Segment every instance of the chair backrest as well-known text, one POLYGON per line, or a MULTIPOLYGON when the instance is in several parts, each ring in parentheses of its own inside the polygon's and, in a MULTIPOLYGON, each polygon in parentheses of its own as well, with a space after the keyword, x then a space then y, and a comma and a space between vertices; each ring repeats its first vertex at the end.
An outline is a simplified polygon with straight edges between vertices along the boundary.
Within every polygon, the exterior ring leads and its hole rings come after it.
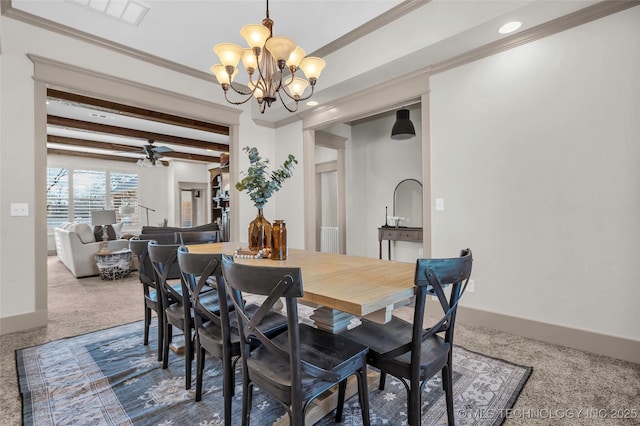
POLYGON ((234 304, 238 322, 238 327, 241 340, 241 349, 243 364, 246 373, 248 363, 251 356, 251 348, 250 343, 252 339, 258 339, 262 346, 279 357, 290 365, 291 382, 293 389, 302 389, 302 370, 316 377, 320 377, 327 372, 302 360, 300 356, 300 338, 298 321, 297 298, 303 295, 302 277, 300 268, 286 267, 251 266, 233 262, 233 256, 222 255, 222 270, 224 279, 234 304), (288 328, 288 347, 277 343, 260 331, 263 321, 274 305, 281 297, 285 298, 286 312, 288 328), (248 313, 245 307, 243 296, 248 295, 267 296, 253 314, 248 313))
POLYGON ((216 230, 217 231, 190 231, 176 232, 176 243, 181 244, 210 243, 215 243, 219 241, 219 235, 220 231, 216 230))
POLYGON ((136 257, 138 264, 139 279, 144 287, 144 292, 146 296, 149 296, 149 287, 155 288, 155 278, 152 265, 148 255, 148 241, 135 238, 131 238, 129 241, 129 247, 132 253, 136 257))
POLYGON ((193 253, 189 253, 187 247, 183 246, 178 248, 177 257, 182 275, 182 279, 190 296, 193 308, 199 314, 195 316, 197 327, 201 326, 200 317, 203 317, 221 327, 223 340, 223 345, 229 342, 229 307, 221 267, 221 254, 193 253), (219 311, 212 311, 200 302, 200 297, 202 290, 208 282, 214 286, 218 293, 218 303, 219 311), (209 281, 209 278, 214 278, 214 281, 209 281))
POLYGON ((413 333, 412 342, 385 355, 395 357, 412 350, 412 365, 419 367, 422 341, 437 333, 445 332, 445 341, 452 345, 453 341, 454 329, 458 303, 466 288, 471 274, 472 264, 472 254, 470 249, 463 249, 458 258, 430 259, 418 259, 416 263, 415 281, 416 289, 416 295, 413 324, 413 333), (427 295, 435 296, 438 300, 443 313, 441 318, 434 324, 426 330, 423 327, 426 299, 427 295), (445 290, 447 286, 451 286, 449 298, 446 297, 445 290))
POLYGON ((180 270, 177 261, 177 252, 179 245, 175 244, 160 245, 155 239, 148 242, 148 250, 149 258, 152 264, 155 278, 156 286, 162 297, 162 306, 167 307, 171 304, 177 302, 183 302, 182 296, 169 285, 167 285, 167 281, 171 279, 170 274, 174 268, 180 270))

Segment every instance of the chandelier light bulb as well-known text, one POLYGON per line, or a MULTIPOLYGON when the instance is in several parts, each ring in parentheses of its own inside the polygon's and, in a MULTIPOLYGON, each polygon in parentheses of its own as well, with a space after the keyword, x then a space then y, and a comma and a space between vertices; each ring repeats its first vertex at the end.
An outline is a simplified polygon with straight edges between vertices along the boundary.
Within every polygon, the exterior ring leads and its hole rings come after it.
POLYGON ((239 45, 232 43, 218 43, 213 49, 220 59, 221 62, 225 67, 230 66, 236 68, 243 54, 243 49, 239 45))
POLYGON ((258 65, 258 60, 252 48, 244 48, 243 51, 242 62, 245 68, 251 75, 258 65))
POLYGON ((263 48, 267 39, 268 39, 271 34, 268 28, 261 24, 250 24, 243 27, 240 32, 241 36, 245 39, 250 48, 263 48))
POLYGON ((300 78, 294 78, 290 85, 288 87, 289 92, 290 90, 291 95, 298 98, 302 97, 302 95, 307 87, 309 86, 309 82, 307 80, 300 78))
POLYGON ((272 37, 266 41, 265 47, 267 48, 273 57, 277 61, 287 61, 292 52, 295 50, 296 46, 295 42, 289 38, 280 36, 272 37))
POLYGON ((221 64, 217 64, 211 67, 211 72, 215 75, 217 79, 220 84, 232 84, 233 80, 238 73, 237 67, 231 75, 229 75, 225 66, 221 64))
POLYGON ((301 61, 300 66, 305 75, 309 80, 313 79, 317 79, 326 65, 326 63, 323 59, 316 57, 306 57, 301 61))
POLYGON ((290 67, 298 68, 301 62, 305 56, 305 51, 297 45, 296 47, 291 54, 290 54, 286 63, 287 67, 292 68, 290 67))

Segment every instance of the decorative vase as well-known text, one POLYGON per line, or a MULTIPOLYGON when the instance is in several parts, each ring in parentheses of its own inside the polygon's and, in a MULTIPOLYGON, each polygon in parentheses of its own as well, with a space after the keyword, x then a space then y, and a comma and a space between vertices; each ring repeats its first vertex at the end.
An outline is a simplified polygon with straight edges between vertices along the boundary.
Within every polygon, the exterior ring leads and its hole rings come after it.
POLYGON ((287 234, 286 225, 283 220, 275 220, 273 225, 272 236, 271 253, 270 258, 273 260, 286 260, 287 256, 287 234))
POLYGON ((259 207, 257 217, 249 224, 248 231, 248 236, 249 250, 253 251, 257 251, 262 249, 271 247, 272 233, 272 226, 270 222, 263 217, 263 210, 259 207))

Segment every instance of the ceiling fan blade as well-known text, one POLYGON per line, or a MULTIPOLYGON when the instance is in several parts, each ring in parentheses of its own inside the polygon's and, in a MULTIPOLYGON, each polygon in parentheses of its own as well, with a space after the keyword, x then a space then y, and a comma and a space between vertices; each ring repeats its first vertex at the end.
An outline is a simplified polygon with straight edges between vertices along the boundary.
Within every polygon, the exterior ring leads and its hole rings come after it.
POLYGON ((165 146, 154 146, 153 149, 156 153, 160 153, 171 152, 175 151, 173 149, 165 146))

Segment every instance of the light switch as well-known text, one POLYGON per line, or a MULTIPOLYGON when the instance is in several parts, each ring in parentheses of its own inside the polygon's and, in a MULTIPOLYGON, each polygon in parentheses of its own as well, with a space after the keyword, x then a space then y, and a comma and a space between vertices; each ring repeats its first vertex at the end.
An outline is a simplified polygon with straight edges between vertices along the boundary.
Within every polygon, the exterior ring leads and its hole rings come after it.
POLYGON ((444 199, 442 198, 438 198, 436 199, 435 200, 435 207, 436 211, 444 211, 444 199))
POLYGON ((28 210, 28 204, 26 203, 11 203, 10 206, 10 216, 27 216, 29 215, 28 210))

